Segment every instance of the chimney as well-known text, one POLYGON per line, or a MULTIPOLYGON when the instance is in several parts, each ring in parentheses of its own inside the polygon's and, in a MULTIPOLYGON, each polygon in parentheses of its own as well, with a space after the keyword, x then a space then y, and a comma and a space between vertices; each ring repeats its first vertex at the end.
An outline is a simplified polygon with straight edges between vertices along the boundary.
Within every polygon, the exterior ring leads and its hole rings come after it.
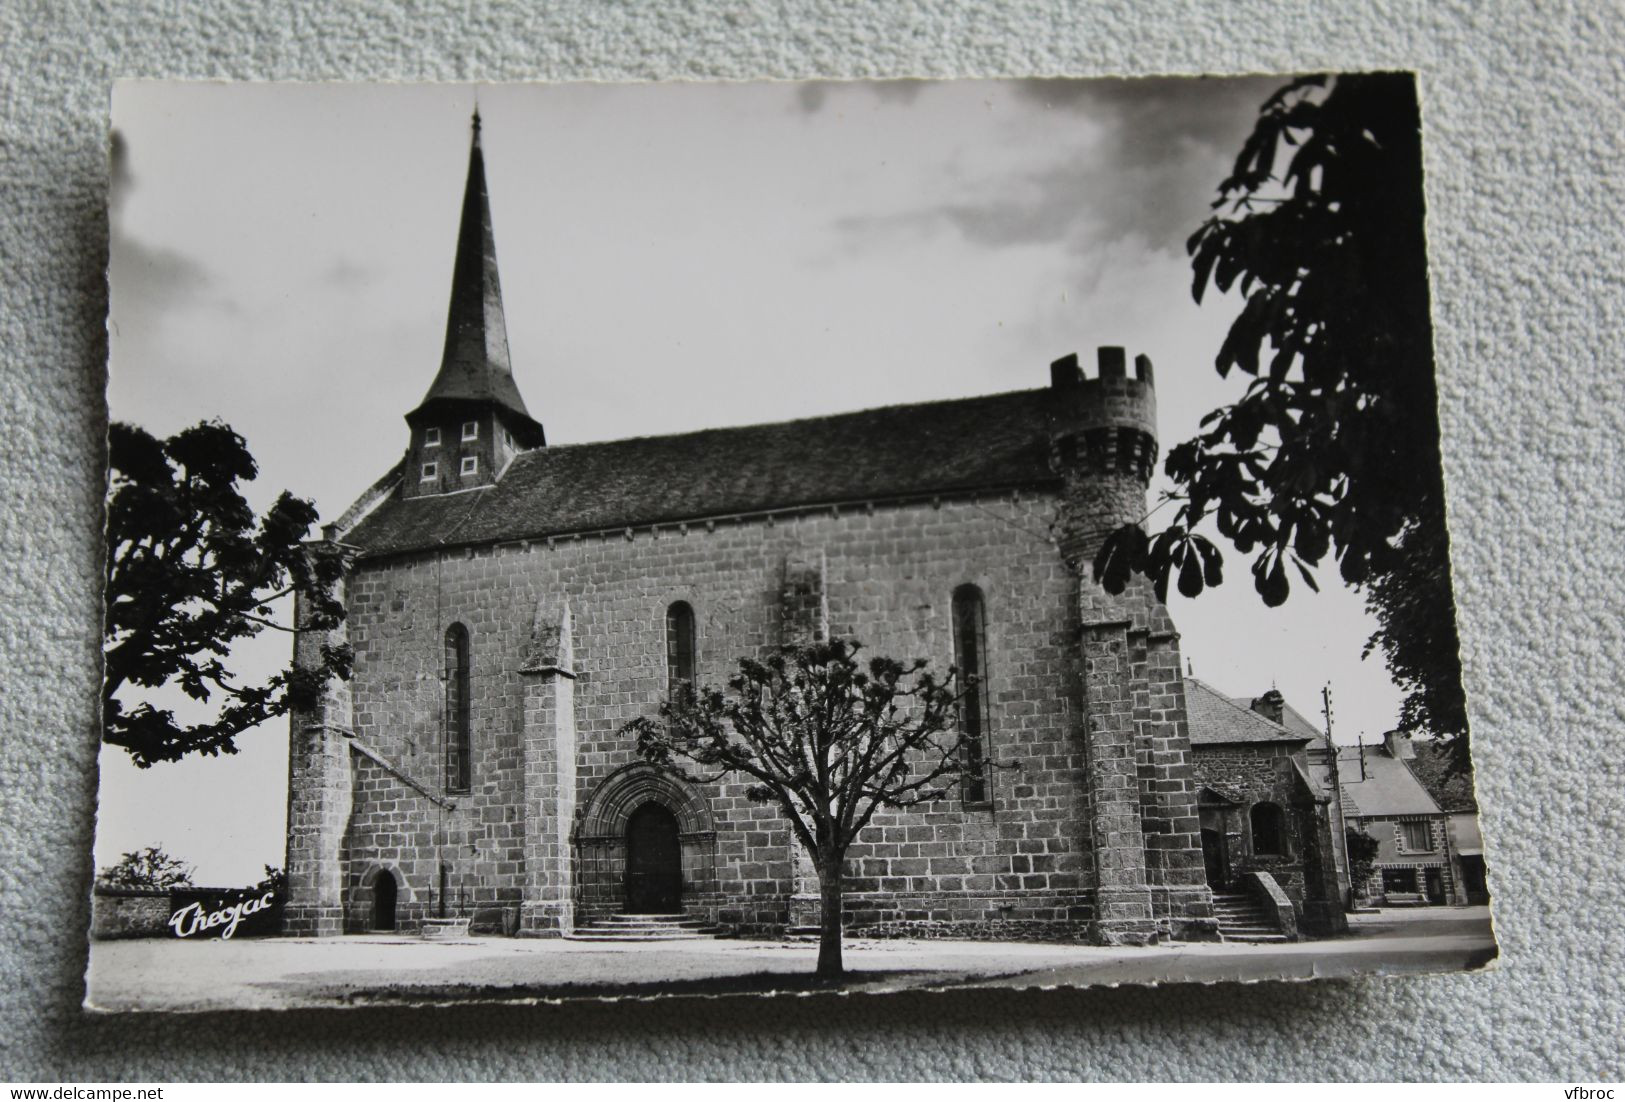
POLYGON ((1397 730, 1392 730, 1385 733, 1383 737, 1383 746, 1392 758, 1405 760, 1414 759, 1414 748, 1411 742, 1410 737, 1397 730))
POLYGON ((1057 359, 1051 363, 1051 387, 1057 390, 1067 390, 1082 384, 1084 377, 1077 355, 1073 353, 1057 359))
POLYGON ((1254 699, 1251 703, 1251 710, 1278 725, 1283 724, 1284 710, 1285 705, 1284 698, 1278 690, 1272 688, 1265 694, 1254 699))

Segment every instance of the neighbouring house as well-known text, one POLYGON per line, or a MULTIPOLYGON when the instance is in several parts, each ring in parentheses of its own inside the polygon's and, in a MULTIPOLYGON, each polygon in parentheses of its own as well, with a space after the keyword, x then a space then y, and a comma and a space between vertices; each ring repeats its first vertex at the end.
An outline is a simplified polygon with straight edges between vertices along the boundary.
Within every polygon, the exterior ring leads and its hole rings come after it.
POLYGON ((1450 751, 1443 741, 1431 739, 1413 739, 1411 745, 1413 756, 1409 761, 1411 769, 1448 818, 1450 856, 1465 902, 1476 905, 1487 904, 1489 899, 1483 842, 1478 819, 1478 808, 1471 769, 1456 771, 1450 768, 1450 751))
POLYGON ((1308 933, 1331 934, 1346 929, 1331 791, 1312 776, 1308 751, 1321 737, 1300 717, 1288 728, 1283 695, 1274 689, 1255 699, 1231 699, 1197 678, 1186 677, 1186 694, 1206 881, 1216 893, 1260 894, 1256 878, 1261 873, 1272 879, 1292 903, 1300 927, 1308 933))
POLYGON ((1331 744, 1324 730, 1308 719, 1275 691, 1256 698, 1232 697, 1233 702, 1253 709, 1279 723, 1287 730, 1305 739, 1310 776, 1330 798, 1329 815, 1333 851, 1345 910, 1349 908, 1350 873, 1347 859, 1343 808, 1340 787, 1333 778, 1334 757, 1330 750, 1331 744))
POLYGON ((1379 745, 1339 746, 1338 767, 1346 823, 1376 839, 1379 848, 1368 883, 1355 886, 1357 896, 1381 906, 1409 906, 1466 904, 1469 896, 1453 857, 1454 846, 1449 818, 1408 765, 1414 753, 1410 738, 1390 731, 1379 745))

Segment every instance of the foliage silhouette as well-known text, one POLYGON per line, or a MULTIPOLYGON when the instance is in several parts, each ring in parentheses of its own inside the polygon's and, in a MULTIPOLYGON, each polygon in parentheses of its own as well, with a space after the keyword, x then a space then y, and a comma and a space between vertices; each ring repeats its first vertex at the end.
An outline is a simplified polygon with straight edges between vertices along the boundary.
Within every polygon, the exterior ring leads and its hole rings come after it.
POLYGON ((1349 865, 1352 893, 1359 898, 1365 898, 1368 893, 1368 885, 1380 847, 1378 840, 1362 829, 1348 826, 1345 830, 1345 842, 1349 865))
POLYGON ((332 676, 348 678, 353 655, 347 646, 323 647, 321 662, 310 668, 287 668, 259 685, 240 684, 225 664, 233 644, 268 629, 291 630, 275 622, 274 602, 290 594, 300 594, 308 624, 317 630, 338 625, 345 613, 334 588, 343 570, 341 551, 332 545, 304 543, 318 515, 313 505, 284 491, 259 519, 238 490, 238 481, 253 481, 258 469, 243 439, 223 423, 202 423, 161 441, 136 426, 115 422, 109 430, 110 491, 107 532, 107 585, 104 628, 103 739, 126 750, 140 768, 192 754, 235 753, 235 737, 317 695, 332 676), (222 701, 211 720, 188 725, 141 696, 166 685, 175 685, 196 702, 222 701))
POLYGON ((1118 593, 1135 574, 1149 576, 1163 599, 1172 580, 1187 598, 1223 581, 1222 552, 1199 528, 1208 523, 1242 555, 1252 555, 1254 587, 1269 607, 1284 603, 1296 578, 1318 590, 1314 568, 1330 556, 1347 584, 1361 589, 1378 626, 1365 651, 1380 650, 1405 697, 1398 726, 1451 739, 1458 768, 1467 762, 1467 724, 1451 589, 1426 278, 1419 114, 1412 77, 1379 73, 1295 79, 1267 100, 1214 204, 1216 212, 1188 239, 1198 303, 1208 289, 1239 292, 1245 301, 1215 357, 1221 377, 1235 369, 1252 378, 1241 398, 1206 415, 1199 435, 1171 449, 1164 465, 1180 509, 1160 532, 1149 534, 1136 524, 1113 532, 1095 558, 1094 577, 1118 593))
POLYGON ((175 887, 187 887, 192 885, 193 867, 170 856, 157 846, 150 846, 143 849, 125 853, 118 862, 101 870, 96 877, 97 886, 105 888, 163 890, 175 887))

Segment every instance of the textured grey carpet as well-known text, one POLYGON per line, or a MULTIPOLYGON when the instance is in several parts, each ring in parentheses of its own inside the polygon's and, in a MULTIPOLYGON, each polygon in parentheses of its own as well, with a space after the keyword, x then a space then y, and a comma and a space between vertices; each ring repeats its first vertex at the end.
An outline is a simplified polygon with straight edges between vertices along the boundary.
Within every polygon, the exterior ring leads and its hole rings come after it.
POLYGON ((1621 160, 1625 96, 1616 5, 1382 4, 1313 12, 1291 3, 964 4, 905 2, 603 6, 578 2, 468 17, 462 3, 295 5, 222 0, 204 6, 0 2, 1 184, 0 536, 4 614, 0 831, 0 1077, 62 1080, 328 1077, 693 1078, 1592 1078, 1621 1076, 1621 714, 1624 374, 1621 160), (1358 66, 1411 67, 1423 72, 1440 378, 1467 673, 1504 961, 1494 975, 1327 984, 427 1012, 406 1010, 99 1020, 79 1014, 93 800, 105 286, 104 142, 109 81, 120 74, 245 79, 607 79, 1277 71, 1358 66))

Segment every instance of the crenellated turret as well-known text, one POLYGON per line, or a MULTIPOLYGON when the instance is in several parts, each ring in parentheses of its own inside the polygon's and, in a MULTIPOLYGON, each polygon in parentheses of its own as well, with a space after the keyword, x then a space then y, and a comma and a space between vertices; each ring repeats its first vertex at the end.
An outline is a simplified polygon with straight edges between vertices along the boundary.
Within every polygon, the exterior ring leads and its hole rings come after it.
POLYGON ((1146 494, 1157 457, 1156 406, 1152 366, 1146 355, 1136 356, 1134 375, 1128 374, 1125 351, 1120 347, 1104 346, 1099 349, 1097 377, 1087 378, 1074 353, 1051 363, 1052 413, 1051 462, 1063 479, 1063 493, 1057 534, 1062 554, 1075 566, 1088 563, 1111 530, 1144 519, 1146 494))

